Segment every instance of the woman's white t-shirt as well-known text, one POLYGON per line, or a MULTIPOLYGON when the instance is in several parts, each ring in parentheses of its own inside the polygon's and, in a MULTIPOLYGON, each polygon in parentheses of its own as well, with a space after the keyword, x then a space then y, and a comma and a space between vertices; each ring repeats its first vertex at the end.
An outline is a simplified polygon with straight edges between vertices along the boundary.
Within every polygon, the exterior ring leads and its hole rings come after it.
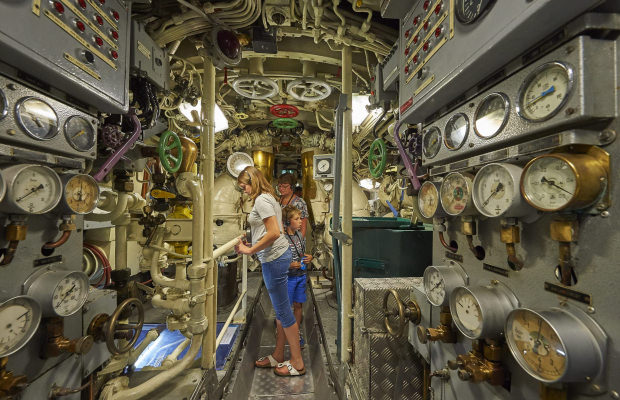
POLYGON ((256 253, 261 263, 272 261, 276 259, 286 252, 289 246, 288 241, 283 235, 282 218, 282 213, 280 205, 271 194, 263 193, 256 198, 253 208, 249 215, 248 220, 251 229, 252 241, 253 246, 267 233, 263 219, 275 216, 280 230, 280 237, 276 239, 272 245, 256 253))

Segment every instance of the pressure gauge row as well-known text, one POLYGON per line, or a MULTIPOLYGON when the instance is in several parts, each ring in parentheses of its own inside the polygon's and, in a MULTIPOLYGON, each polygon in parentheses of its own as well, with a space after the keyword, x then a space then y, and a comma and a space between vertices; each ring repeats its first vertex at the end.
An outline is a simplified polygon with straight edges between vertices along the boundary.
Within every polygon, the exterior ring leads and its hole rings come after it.
MULTIPOLYGON (((465 113, 456 113, 449 119, 443 127, 432 126, 423 131, 423 154, 428 159, 432 159, 439 153, 442 143, 450 151, 455 151, 461 148, 466 141, 471 131, 484 140, 495 137, 505 128, 510 116, 511 103, 507 94, 500 92, 489 93, 478 104, 471 122, 465 113)), ((550 62, 540 66, 530 73, 524 80, 518 92, 515 107, 517 114, 522 118, 530 122, 542 122, 551 118, 559 112, 566 103, 572 90, 573 84, 573 70, 570 65, 560 62, 550 62)))
POLYGON ((96 207, 99 197, 99 188, 97 182, 90 175, 80 174, 63 175, 62 178, 52 169, 46 166, 30 164, 19 164, 0 168, 0 201, 4 212, 20 214, 42 214, 51 211, 57 207, 61 211, 76 214, 85 214, 91 212, 96 207))
MULTIPOLYGON (((43 141, 52 139, 59 133, 60 127, 59 117, 53 108, 48 103, 41 99, 36 97, 29 96, 20 99, 15 106, 15 117, 18 124, 23 131, 29 136, 34 139, 43 141)), ((95 129, 91 122, 84 117, 75 115, 70 117, 65 121, 63 129, 66 140, 73 148, 79 151, 89 151, 95 145, 96 139, 96 134, 95 129)), ((10 106, 4 93, 0 89, 0 119, 4 118, 7 114, 10 106)))
POLYGON ((470 174, 455 172, 449 173, 441 183, 427 181, 422 185, 418 197, 418 203, 421 214, 427 218, 446 216, 472 215, 477 212, 486 217, 524 217, 533 214, 535 210, 551 212, 584 208, 593 204, 606 189, 608 174, 600 151, 593 153, 552 153, 539 156, 533 159, 523 168, 507 163, 494 163, 486 165, 480 169, 474 179, 470 174))

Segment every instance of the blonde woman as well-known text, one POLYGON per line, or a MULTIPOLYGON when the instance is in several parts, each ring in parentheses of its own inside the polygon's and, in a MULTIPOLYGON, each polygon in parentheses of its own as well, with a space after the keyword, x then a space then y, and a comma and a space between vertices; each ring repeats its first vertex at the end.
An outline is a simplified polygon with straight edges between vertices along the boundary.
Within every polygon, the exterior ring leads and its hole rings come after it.
POLYGON ((253 207, 248 218, 251 229, 251 246, 247 243, 242 243, 236 246, 237 253, 251 255, 256 253, 262 265, 263 278, 276 314, 278 334, 276 340, 276 347, 273 353, 256 361, 255 366, 261 368, 275 367, 274 373, 281 376, 300 376, 306 373, 301 353, 299 338, 299 328, 291 308, 288 293, 288 272, 292 257, 288 241, 283 234, 281 208, 276 198, 274 189, 267 181, 259 169, 249 165, 239 174, 237 181, 241 190, 249 196, 253 202, 253 207), (284 362, 284 352, 285 340, 288 341, 291 355, 290 360, 284 362))

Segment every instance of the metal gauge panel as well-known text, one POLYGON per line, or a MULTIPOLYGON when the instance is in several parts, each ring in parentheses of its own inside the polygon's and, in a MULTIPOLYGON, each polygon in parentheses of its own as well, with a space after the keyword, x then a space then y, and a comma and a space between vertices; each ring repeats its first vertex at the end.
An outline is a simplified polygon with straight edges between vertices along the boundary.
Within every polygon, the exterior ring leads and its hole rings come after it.
POLYGON ((539 66, 527 76, 519 91, 517 106, 517 113, 525 119, 531 122, 539 122, 548 120, 559 112, 568 100, 572 92, 574 75, 572 66, 566 63, 558 62, 551 62, 539 66))
POLYGON ((30 296, 36 299, 41 305, 44 317, 57 316, 66 317, 78 312, 88 297, 89 285, 89 281, 87 275, 80 271, 67 271, 43 270, 35 272, 32 276, 28 278, 24 284, 24 290, 30 296))
POLYGON ((26 296, 17 296, 6 301, 0 304, 0 321, 1 326, 0 333, 0 357, 6 357, 16 352, 28 343, 38 329, 41 318, 41 309, 38 303, 32 297, 26 296))
POLYGON ((479 170, 474 179, 473 184, 473 201, 476 208, 482 215, 489 217, 521 217, 535 213, 535 210, 530 207, 522 198, 519 188, 522 172, 522 168, 515 165, 504 163, 494 163, 486 165, 479 170))

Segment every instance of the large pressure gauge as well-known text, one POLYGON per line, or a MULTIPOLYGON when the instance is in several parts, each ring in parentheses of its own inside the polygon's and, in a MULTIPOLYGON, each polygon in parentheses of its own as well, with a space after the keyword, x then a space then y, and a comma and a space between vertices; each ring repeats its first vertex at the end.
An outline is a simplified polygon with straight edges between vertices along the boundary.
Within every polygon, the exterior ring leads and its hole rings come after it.
POLYGON ((418 196, 418 205, 421 215, 426 218, 445 216, 446 214, 440 204, 439 188, 440 184, 436 182, 426 181, 421 186, 418 196))
POLYGON ((524 168, 520 184, 523 197, 532 206, 542 211, 554 211, 584 208, 593 204, 605 190, 608 180, 607 173, 600 159, 588 154, 552 153, 539 156, 530 161, 524 168))
POLYGON ((63 191, 62 204, 67 211, 74 214, 87 214, 91 212, 96 208, 99 198, 99 187, 96 181, 90 175, 82 174, 63 176, 62 179, 64 186, 63 191))
POLYGON ((473 183, 470 176, 456 172, 454 172, 447 175, 441 184, 440 193, 440 198, 441 204, 446 213, 452 216, 465 215, 472 214, 475 210, 472 204, 472 187, 473 183))
POLYGON ((573 86, 573 71, 571 67, 565 63, 555 62, 550 62, 540 66, 530 73, 525 79, 519 91, 518 101, 516 109, 519 114, 525 119, 532 122, 539 122, 547 120, 557 114, 567 101, 573 86))
POLYGON ((65 122, 64 129, 65 138, 70 145, 75 149, 79 151, 88 151, 95 145, 96 139, 95 129, 91 123, 86 118, 79 116, 72 116, 65 122))
POLYGON ((423 276, 423 281, 425 293, 429 302, 433 305, 438 306, 448 305, 450 293, 457 287, 466 285, 468 282, 468 278, 463 268, 457 263, 450 261, 449 266, 428 266, 425 270, 423 276))
POLYGON ((513 292, 507 286, 495 280, 491 286, 465 287, 457 287, 450 296, 450 308, 454 323, 463 335, 471 339, 485 338, 490 339, 498 339, 503 335, 506 318, 511 311, 519 306, 519 302, 513 292))
POLYGON ((475 113, 474 120, 474 130, 477 135, 484 139, 488 139, 497 135, 505 126, 508 120, 510 107, 510 103, 508 97, 503 93, 496 92, 498 93, 491 93, 482 100, 475 113))
POLYGON ((466 115, 462 113, 458 113, 451 117, 446 124, 444 132, 444 143, 449 150, 457 150, 464 144, 467 138, 469 130, 469 121, 466 115))
POLYGON ((26 296, 17 296, 0 304, 0 358, 8 356, 16 352, 26 345, 35 333, 39 326, 41 318, 41 309, 39 305, 33 298, 26 296))
POLYGON ((456 0, 456 16, 459 21, 464 24, 470 24, 474 22, 483 14, 485 10, 490 4, 492 0, 456 0))
POLYGON ((15 111, 18 123, 25 132, 34 139, 41 140, 48 140, 54 137, 58 132, 58 116, 51 106, 42 100, 34 97, 25 97, 18 102, 15 111))
POLYGON ((559 382, 576 382, 595 379, 602 372, 607 343, 607 337, 602 328, 585 313, 575 308, 570 309, 566 308, 555 308, 539 312, 528 309, 515 309, 508 316, 506 323, 506 339, 512 354, 522 368, 529 374, 537 380, 548 383, 559 382))
POLYGON ((422 149, 425 156, 430 159, 437 155, 441 147, 441 143, 442 139, 441 132, 438 127, 431 127, 424 132, 423 137, 423 144, 422 149))
POLYGON ((488 217, 521 217, 535 212, 521 197, 520 191, 518 188, 521 179, 522 169, 515 165, 504 163, 495 163, 486 165, 478 171, 473 182, 473 201, 476 208, 480 213, 488 217))
POLYGON ((89 281, 87 275, 80 271, 68 271, 44 270, 34 274, 25 281, 24 288, 27 294, 37 300, 42 307, 43 315, 47 317, 56 316, 65 317, 71 315, 80 310, 80 309, 87 299, 89 287, 89 281))
POLYGON ((227 169, 231 176, 237 178, 244 169, 249 166, 254 166, 254 163, 252 157, 246 153, 242 152, 235 152, 229 156, 227 160, 227 169))
POLYGON ((62 194, 60 177, 49 167, 38 165, 21 164, 3 168, 0 173, 6 182, 7 190, 1 209, 5 212, 10 212, 20 214, 43 214, 53 209, 59 203, 62 194))

